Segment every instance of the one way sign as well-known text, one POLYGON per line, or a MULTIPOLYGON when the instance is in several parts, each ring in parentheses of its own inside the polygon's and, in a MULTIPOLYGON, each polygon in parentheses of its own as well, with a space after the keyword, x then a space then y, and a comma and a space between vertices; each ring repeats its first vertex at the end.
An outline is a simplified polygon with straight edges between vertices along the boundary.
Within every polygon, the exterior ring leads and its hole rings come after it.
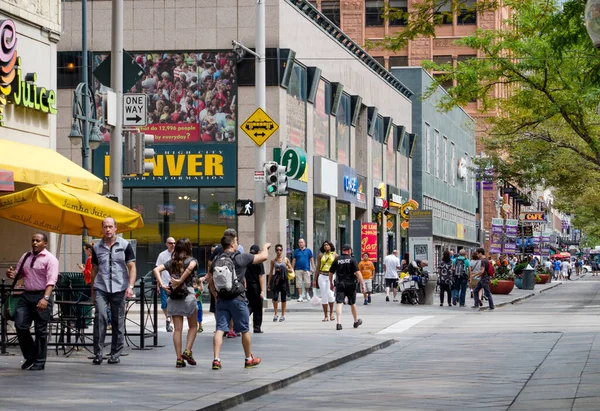
POLYGON ((147 123, 147 96, 144 94, 124 94, 123 99, 123 126, 128 127, 145 126, 147 123))

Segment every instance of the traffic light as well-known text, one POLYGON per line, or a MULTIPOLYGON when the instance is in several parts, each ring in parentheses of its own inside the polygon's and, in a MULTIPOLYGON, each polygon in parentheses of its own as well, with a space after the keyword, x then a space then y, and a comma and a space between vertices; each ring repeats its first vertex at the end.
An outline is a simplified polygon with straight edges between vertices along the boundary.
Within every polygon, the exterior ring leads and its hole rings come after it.
POLYGON ((272 197, 277 195, 278 168, 279 164, 273 161, 269 161, 264 163, 265 187, 266 196, 267 195, 272 197))
POLYGON ((135 150, 135 135, 130 132, 124 132, 124 160, 123 175, 136 175, 135 150))
POLYGON ((287 190, 288 186, 288 179, 286 173, 287 169, 285 166, 279 165, 278 164, 277 171, 277 191, 276 191, 278 196, 287 196, 288 194, 287 190))
POLYGON ((142 132, 137 132, 135 135, 136 140, 135 144, 136 172, 135 174, 141 175, 152 172, 154 168, 154 162, 146 162, 146 160, 151 160, 155 157, 155 152, 153 148, 148 147, 146 146, 154 142, 154 135, 147 135, 142 132))

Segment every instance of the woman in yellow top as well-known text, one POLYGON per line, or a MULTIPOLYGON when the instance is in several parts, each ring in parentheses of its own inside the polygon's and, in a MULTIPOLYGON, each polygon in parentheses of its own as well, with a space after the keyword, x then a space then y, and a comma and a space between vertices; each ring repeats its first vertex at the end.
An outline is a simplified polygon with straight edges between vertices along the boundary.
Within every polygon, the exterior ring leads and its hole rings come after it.
POLYGON ((318 273, 313 282, 312 287, 319 287, 320 291, 324 316, 323 322, 328 321, 327 310, 329 305, 329 320, 333 321, 336 319, 333 315, 333 307, 335 300, 333 292, 331 289, 329 278, 329 271, 333 262, 337 256, 334 245, 329 241, 325 240, 320 249, 320 253, 317 258, 318 269, 318 273))

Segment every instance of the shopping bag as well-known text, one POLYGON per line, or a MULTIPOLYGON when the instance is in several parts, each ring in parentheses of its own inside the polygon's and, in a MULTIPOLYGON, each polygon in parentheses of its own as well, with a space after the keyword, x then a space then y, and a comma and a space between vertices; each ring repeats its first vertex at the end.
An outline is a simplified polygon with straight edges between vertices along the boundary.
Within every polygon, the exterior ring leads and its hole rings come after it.
POLYGON ((313 295, 311 302, 312 306, 317 307, 321 305, 321 298, 316 295, 313 295))

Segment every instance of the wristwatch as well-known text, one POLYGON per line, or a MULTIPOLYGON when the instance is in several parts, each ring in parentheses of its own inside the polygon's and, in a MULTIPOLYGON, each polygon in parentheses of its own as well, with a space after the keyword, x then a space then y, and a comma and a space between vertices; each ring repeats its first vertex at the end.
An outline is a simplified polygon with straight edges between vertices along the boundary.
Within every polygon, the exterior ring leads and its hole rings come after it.
POLYGON ((127 287, 133 290, 134 289, 134 285, 130 285, 127 287))
POLYGON ((45 300, 49 302, 50 300, 50 296, 43 295, 45 296, 43 297, 45 300))

